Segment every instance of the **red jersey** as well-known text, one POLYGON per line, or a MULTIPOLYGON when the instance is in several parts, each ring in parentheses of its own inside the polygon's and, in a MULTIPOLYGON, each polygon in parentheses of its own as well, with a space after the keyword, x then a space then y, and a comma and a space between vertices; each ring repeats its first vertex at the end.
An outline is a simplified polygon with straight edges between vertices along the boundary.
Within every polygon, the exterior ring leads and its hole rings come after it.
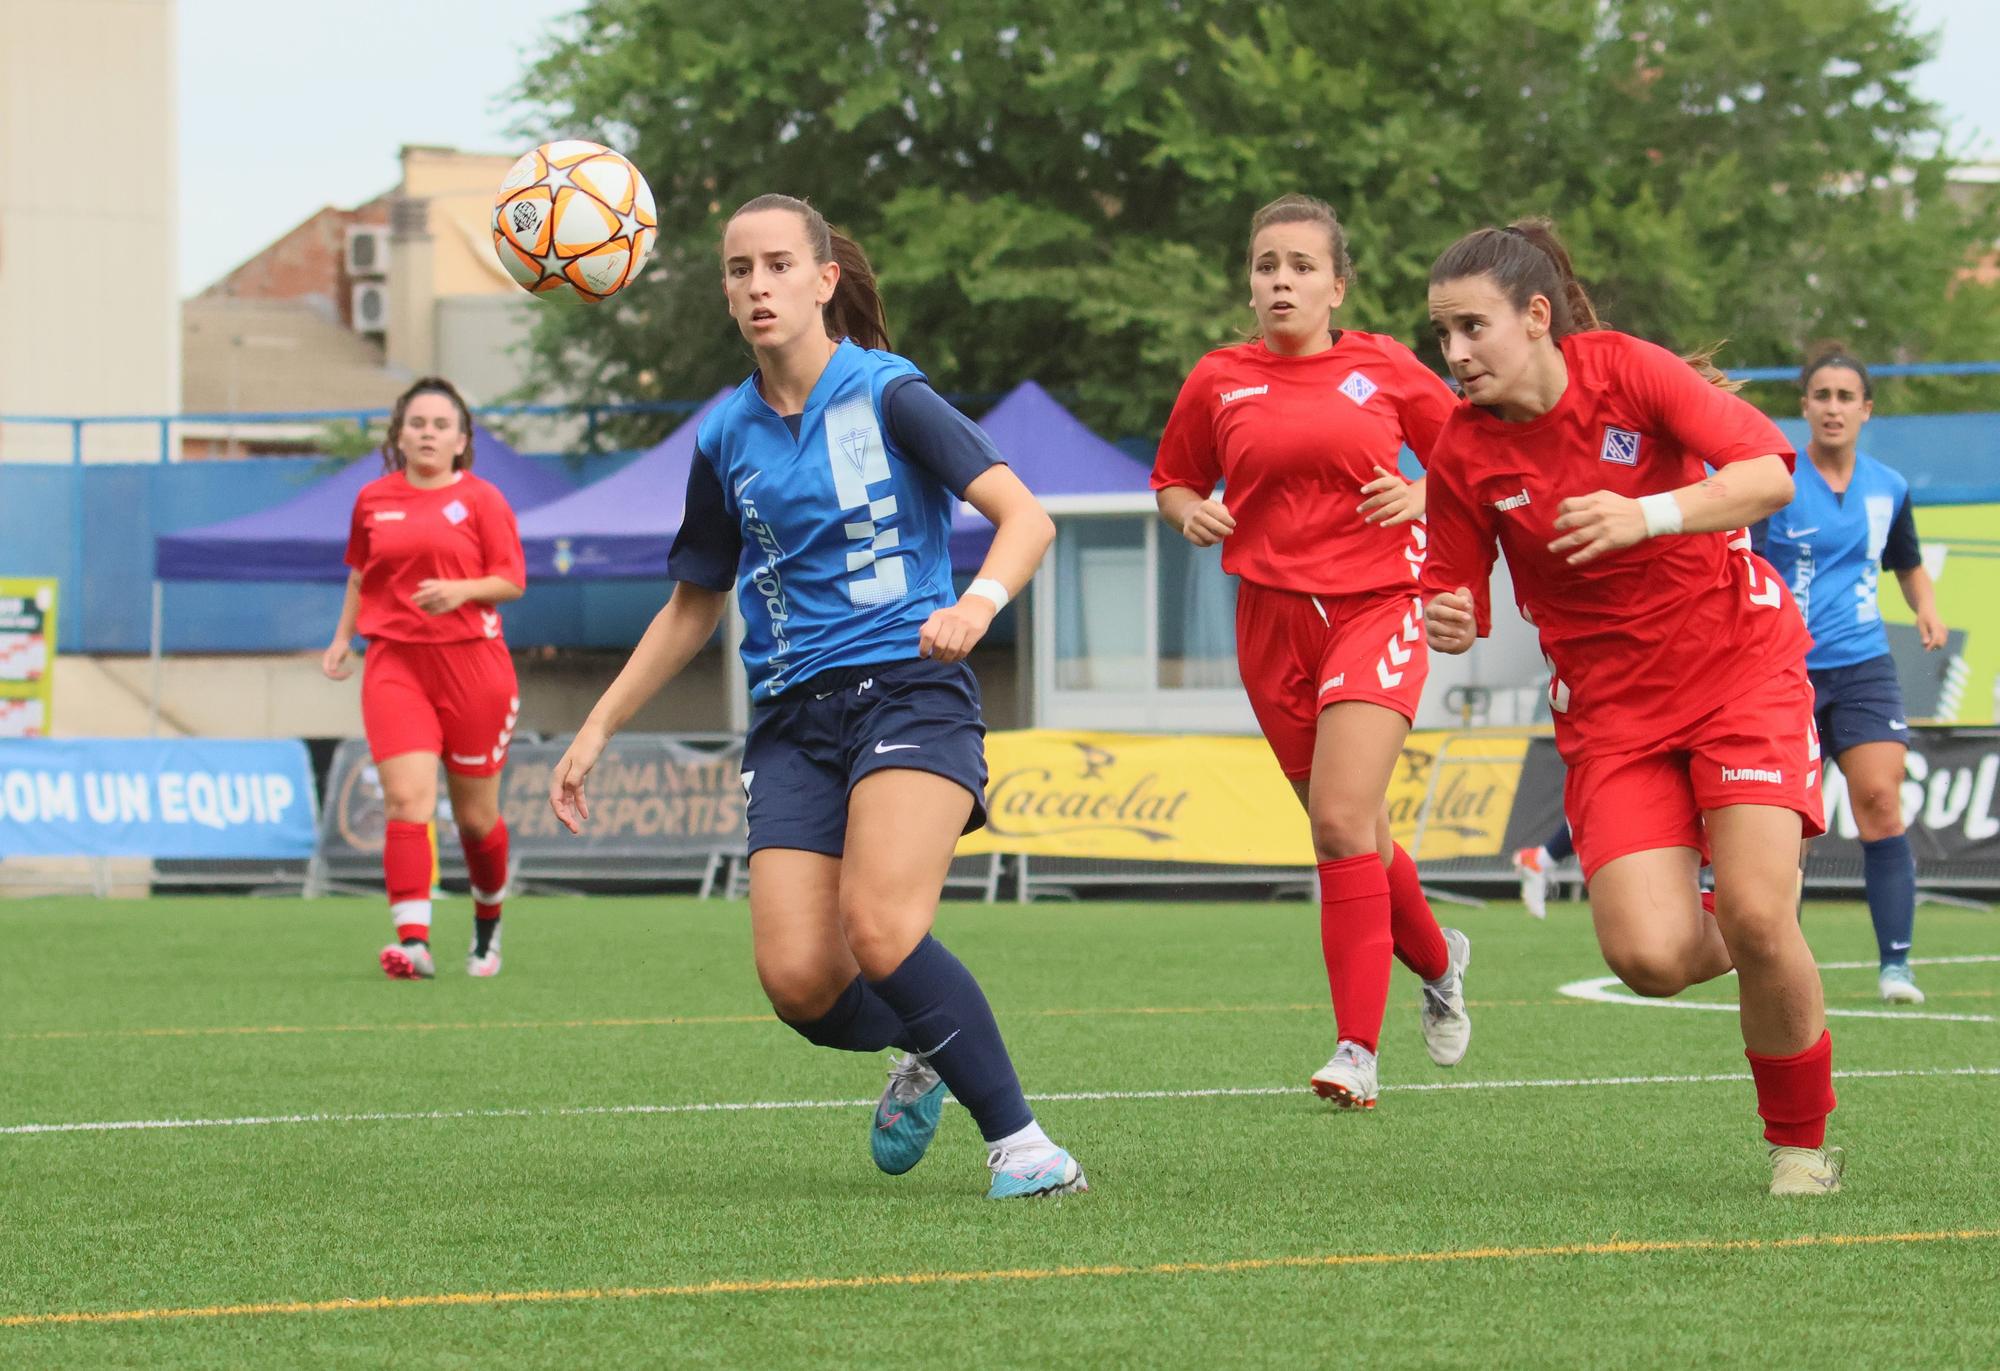
POLYGON ((1413 588, 1423 556, 1424 530, 1415 524, 1388 528, 1366 523, 1358 513, 1360 487, 1376 478, 1375 465, 1393 472, 1405 442, 1425 461, 1455 401, 1451 390, 1403 345, 1382 335, 1342 330, 1331 349, 1305 357, 1275 354, 1258 341, 1216 350, 1197 363, 1180 391, 1159 446, 1151 481, 1154 490, 1182 485, 1207 498, 1220 482, 1237 527, 1222 543, 1223 570, 1271 588, 1319 595, 1413 588))
MULTIPOLYGON (((1806 653, 1811 639, 1781 577, 1749 548, 1748 532, 1677 535, 1649 540, 1574 568, 1548 549, 1561 500, 1603 490, 1635 498, 1703 480, 1705 469, 1776 453, 1792 465, 1792 447, 1775 424, 1746 402, 1709 383, 1674 353, 1628 335, 1605 330, 1574 334, 1560 341, 1569 385, 1552 411, 1528 423, 1507 423, 1465 401, 1457 405, 1433 452, 1428 492, 1429 558, 1421 579, 1425 595, 1485 586, 1497 548, 1505 552, 1521 614, 1536 626, 1553 676, 1550 692, 1559 748, 1566 758, 1639 749, 1772 680, 1806 653)), ((1479 633, 1491 627, 1481 612, 1479 633)))
POLYGON ((427 614, 412 603, 420 582, 429 579, 466 580, 495 575, 525 589, 525 564, 513 513, 501 491, 470 472, 461 472, 450 485, 419 490, 400 472, 391 472, 369 483, 356 496, 345 563, 362 574, 358 631, 363 636, 418 644, 501 637, 500 614, 495 606, 471 601, 444 615, 427 614))

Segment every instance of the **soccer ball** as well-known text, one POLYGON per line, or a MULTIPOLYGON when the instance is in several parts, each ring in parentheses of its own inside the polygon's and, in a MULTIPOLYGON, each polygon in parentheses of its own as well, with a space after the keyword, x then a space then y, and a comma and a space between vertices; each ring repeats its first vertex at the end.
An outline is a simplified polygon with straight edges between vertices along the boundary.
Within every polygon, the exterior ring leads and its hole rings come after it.
POLYGON ((641 271, 657 235, 656 205, 650 187, 636 167, 618 152, 585 140, 560 140, 539 146, 515 163, 498 189, 492 224, 495 250, 504 269, 521 287, 538 294, 569 290, 589 301, 600 301, 629 285, 641 271))

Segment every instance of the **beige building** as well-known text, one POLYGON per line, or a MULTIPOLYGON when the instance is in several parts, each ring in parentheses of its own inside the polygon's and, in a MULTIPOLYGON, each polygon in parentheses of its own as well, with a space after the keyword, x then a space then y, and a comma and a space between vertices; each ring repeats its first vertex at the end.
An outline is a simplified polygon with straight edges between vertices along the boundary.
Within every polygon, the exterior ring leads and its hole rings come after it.
MULTIPOLYGON (((0 415, 163 414, 178 410, 181 381, 177 290, 176 0, 0 0, 0 415)), ((0 423, 0 461, 70 460, 70 429, 0 423)), ((148 426, 89 426, 85 454, 91 460, 144 460, 159 452, 158 429, 148 426)))
MULTIPOLYGON (((400 152, 401 178, 394 188, 355 209, 325 207, 185 303, 182 335, 186 367, 182 412, 207 415, 385 408, 415 376, 438 373, 452 379, 474 405, 499 403, 519 390, 524 376, 521 349, 540 304, 506 277, 493 252, 490 223, 495 191, 515 156, 406 145, 400 152)), ((309 450, 323 431, 314 423, 246 424, 233 419, 203 418, 183 428, 182 456, 209 457, 309 450)), ((533 449, 559 449, 579 424, 508 424, 509 434, 533 449)))

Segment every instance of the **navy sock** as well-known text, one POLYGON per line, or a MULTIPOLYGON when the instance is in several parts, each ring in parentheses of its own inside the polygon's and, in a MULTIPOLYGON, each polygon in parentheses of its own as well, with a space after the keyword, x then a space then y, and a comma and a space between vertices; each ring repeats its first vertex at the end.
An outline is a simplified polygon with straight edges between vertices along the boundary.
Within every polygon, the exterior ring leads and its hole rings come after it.
POLYGON ((1883 965, 1906 962, 1912 944, 1915 907, 1915 871, 1913 854, 1906 833, 1862 844, 1866 893, 1878 945, 1879 960, 1883 965))
POLYGON ((1566 860, 1575 853, 1569 824, 1565 820, 1545 841, 1543 846, 1557 862, 1566 860))
POLYGON ((911 1048, 908 1033, 896 1012, 858 975, 844 989, 831 1008, 818 1019, 804 1022, 783 1020, 790 1027, 815 1045, 849 1051, 871 1052, 893 1047, 907 1051, 911 1048))
POLYGON ((874 990, 898 1013, 910 1036, 955 1097, 969 1111, 989 1143, 1026 1128, 1033 1119, 990 1007, 975 977, 941 944, 928 934, 889 977, 871 983, 874 990))

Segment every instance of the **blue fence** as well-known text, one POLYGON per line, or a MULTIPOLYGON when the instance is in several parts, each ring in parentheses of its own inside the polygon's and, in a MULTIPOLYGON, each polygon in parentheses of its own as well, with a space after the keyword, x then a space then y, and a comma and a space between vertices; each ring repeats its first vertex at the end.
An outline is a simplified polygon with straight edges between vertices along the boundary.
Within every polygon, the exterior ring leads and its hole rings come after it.
MULTIPOLYGON (((64 588, 61 640, 64 650, 89 653, 145 653, 150 641, 154 540, 157 535, 201 526, 274 505, 329 473, 322 459, 268 458, 228 462, 50 465, 0 463, 0 576, 56 576, 64 588)), ((336 622, 344 589, 338 582, 269 584, 169 583, 163 587, 163 641, 168 652, 300 651, 324 647, 336 622)), ((629 648, 664 599, 669 582, 601 582, 537 585, 506 611, 509 637, 517 645, 629 648)), ((622 454, 582 459, 581 480, 602 479, 632 457, 622 454)), ((557 464, 564 458, 532 458, 557 464)))
MULTIPOLYGON (((329 473, 326 461, 312 458, 268 458, 227 462, 83 464, 84 429, 102 423, 166 425, 159 416, 68 418, 0 416, 0 421, 66 424, 77 460, 68 465, 0 464, 0 576, 58 576, 64 587, 63 647, 71 652, 140 653, 149 649, 154 537, 268 508, 329 473)), ((182 653, 309 650, 325 646, 339 612, 341 585, 169 583, 163 589, 164 649, 182 653)), ((1906 475, 1919 504, 2000 503, 2000 413, 1886 416, 1868 425, 1865 448, 1906 475)), ((668 593, 669 582, 533 583, 523 600, 507 609, 508 639, 516 646, 629 649, 668 593)), ((636 454, 538 458, 588 483, 608 476, 636 454)), ((1875 375, 2000 375, 2000 362, 1894 365, 1872 368, 1875 375)), ((241 423, 339 419, 365 422, 381 411, 234 416, 241 423)), ((586 413, 688 412, 694 401, 600 407, 586 413)), ((480 412, 495 415, 572 413, 556 406, 520 406, 480 412)), ((1733 373, 1757 381, 1788 380, 1795 371, 1772 368, 1733 373)), ((1134 437, 1118 444, 1142 460, 1150 459, 1152 442, 1134 437)), ((1803 424, 1793 419, 1780 424, 1795 442, 1804 442, 1803 424)), ((172 416, 188 420, 230 416, 172 416)))

